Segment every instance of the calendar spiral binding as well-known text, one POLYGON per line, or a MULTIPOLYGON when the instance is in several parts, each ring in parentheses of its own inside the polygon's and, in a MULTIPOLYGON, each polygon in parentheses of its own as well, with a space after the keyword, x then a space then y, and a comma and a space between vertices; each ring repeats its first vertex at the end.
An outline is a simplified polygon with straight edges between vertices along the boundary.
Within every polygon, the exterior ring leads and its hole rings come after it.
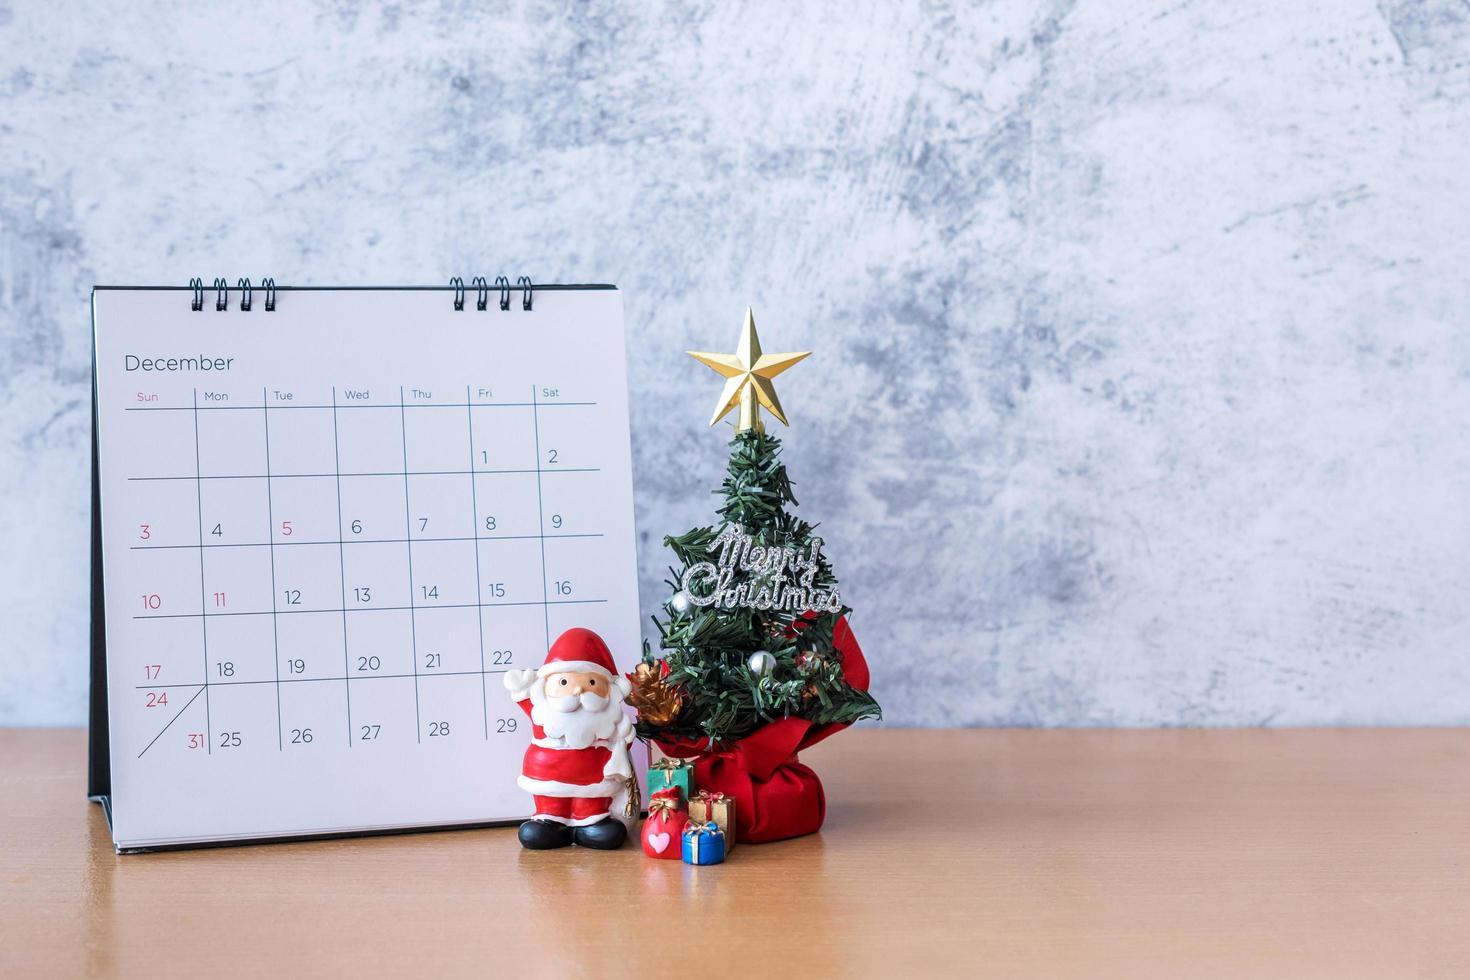
MULTIPOLYGON (((507 275, 496 276, 493 285, 483 276, 473 276, 470 286, 476 293, 475 310, 487 311, 492 288, 499 292, 499 309, 506 312, 511 309, 512 291, 519 290, 521 294, 521 307, 523 311, 532 311, 535 285, 529 276, 519 276, 513 287, 507 275)), ((229 293, 232 288, 240 293, 239 311, 252 312, 254 287, 248 277, 239 278, 235 287, 230 287, 225 277, 214 277, 212 287, 216 294, 215 311, 226 312, 229 307, 229 293)), ((188 287, 191 292, 191 310, 197 312, 204 310, 205 294, 204 280, 200 277, 190 277, 188 287)), ((453 307, 457 312, 465 309, 466 287, 463 278, 456 276, 449 279, 449 287, 453 292, 453 307)), ((263 277, 260 288, 264 291, 264 310, 271 313, 276 310, 277 287, 273 277, 263 277)))
MULTIPOLYGON (((250 278, 240 277, 233 288, 241 294, 239 308, 240 312, 251 312, 253 308, 253 296, 254 290, 250 278)), ((214 277, 212 289, 216 292, 215 310, 222 312, 228 310, 230 288, 225 277, 214 277)), ((191 291, 191 310, 196 312, 203 311, 205 288, 203 279, 199 277, 190 277, 188 287, 191 291)), ((266 312, 274 312, 276 308, 276 284, 272 277, 264 277, 260 284, 265 293, 264 308, 266 312)))
MULTIPOLYGON (((521 293, 521 305, 523 311, 531 311, 533 307, 533 295, 535 287, 533 281, 527 276, 519 276, 513 288, 507 276, 502 275, 495 278, 493 288, 499 292, 499 310, 508 311, 511 307, 511 297, 513 289, 518 289, 521 293)), ((475 308, 478 312, 487 310, 492 287, 485 276, 474 276, 469 286, 474 289, 476 294, 475 308)), ((450 288, 454 290, 453 307, 456 311, 464 311, 466 290, 464 280, 457 276, 449 280, 450 288)))

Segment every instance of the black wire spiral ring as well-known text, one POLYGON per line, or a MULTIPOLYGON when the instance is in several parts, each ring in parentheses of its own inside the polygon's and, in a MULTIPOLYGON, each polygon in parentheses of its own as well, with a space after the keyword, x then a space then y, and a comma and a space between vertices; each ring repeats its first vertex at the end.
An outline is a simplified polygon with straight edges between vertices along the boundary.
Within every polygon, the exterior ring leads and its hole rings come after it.
POLYGON ((216 291, 216 311, 226 311, 228 308, 228 289, 227 280, 222 277, 216 277, 214 280, 214 287, 216 291))
POLYGON ((242 294, 239 309, 244 312, 249 312, 252 308, 252 288, 249 278, 240 278, 237 285, 242 294))
POLYGON ((522 307, 523 311, 532 311, 532 293, 533 287, 532 280, 526 276, 522 276, 517 279, 517 284, 522 290, 522 307))
POLYGON ((196 277, 192 277, 189 281, 189 286, 193 291, 191 306, 191 311, 201 311, 203 307, 203 283, 202 278, 196 277))

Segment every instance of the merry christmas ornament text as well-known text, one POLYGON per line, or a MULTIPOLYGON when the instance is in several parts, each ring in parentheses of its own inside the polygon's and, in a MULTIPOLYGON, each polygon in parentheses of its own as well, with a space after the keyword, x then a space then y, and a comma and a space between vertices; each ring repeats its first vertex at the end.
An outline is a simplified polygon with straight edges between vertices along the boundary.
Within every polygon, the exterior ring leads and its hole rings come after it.
POLYGON ((806 611, 840 613, 843 608, 839 589, 824 590, 812 587, 819 563, 821 540, 812 538, 809 548, 800 551, 790 548, 759 546, 752 535, 727 526, 714 543, 719 549, 717 562, 696 562, 686 570, 680 593, 693 605, 731 609, 740 606, 761 610, 787 610, 798 613, 806 611), (750 581, 734 584, 737 572, 760 576, 750 581))

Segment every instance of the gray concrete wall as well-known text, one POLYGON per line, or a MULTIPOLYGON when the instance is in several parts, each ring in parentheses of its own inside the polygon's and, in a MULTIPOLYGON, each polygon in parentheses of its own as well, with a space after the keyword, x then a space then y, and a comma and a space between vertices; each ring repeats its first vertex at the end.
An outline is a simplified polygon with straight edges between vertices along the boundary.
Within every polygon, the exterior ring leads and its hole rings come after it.
POLYGON ((705 428, 718 380, 680 351, 728 348, 749 302, 771 349, 815 349, 779 386, 792 420, 787 456, 805 512, 822 522, 892 725, 1207 725, 1469 722, 1470 482, 1470 12, 1462 2, 1027 2, 903 5, 400 4, 278 2, 242 6, 171 2, 0 3, 0 633, 0 723, 81 723, 86 690, 89 286, 247 275, 300 284, 440 282, 454 273, 618 282, 626 292, 645 609, 664 598, 662 535, 709 518, 725 439, 705 428))

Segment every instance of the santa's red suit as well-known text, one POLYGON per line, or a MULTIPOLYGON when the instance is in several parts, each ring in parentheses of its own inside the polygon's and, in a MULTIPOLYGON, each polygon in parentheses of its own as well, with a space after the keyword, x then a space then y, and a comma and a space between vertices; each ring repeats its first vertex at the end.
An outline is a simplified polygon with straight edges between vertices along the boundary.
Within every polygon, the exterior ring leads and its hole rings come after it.
POLYGON ((576 827, 592 825, 609 816, 613 797, 619 794, 633 774, 628 747, 634 737, 632 723, 622 714, 621 703, 631 688, 629 680, 619 675, 611 653, 603 640, 593 631, 576 627, 559 636, 539 670, 512 671, 504 679, 514 699, 532 720, 532 741, 526 751, 518 785, 534 796, 537 818, 576 827), (570 745, 565 737, 551 737, 538 720, 538 707, 545 710, 544 678, 562 672, 595 673, 607 679, 605 690, 616 718, 609 718, 606 736, 593 739, 585 746, 570 745))

